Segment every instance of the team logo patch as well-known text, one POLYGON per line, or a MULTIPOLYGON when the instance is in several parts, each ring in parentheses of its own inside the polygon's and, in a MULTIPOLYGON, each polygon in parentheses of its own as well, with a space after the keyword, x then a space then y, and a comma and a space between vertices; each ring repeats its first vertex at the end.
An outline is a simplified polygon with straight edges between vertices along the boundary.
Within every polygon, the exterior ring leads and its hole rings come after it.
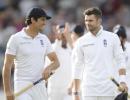
POLYGON ((103 41, 104 47, 107 47, 107 40, 105 38, 103 41))
POLYGON ((43 40, 40 40, 41 47, 42 46, 44 45, 43 40))

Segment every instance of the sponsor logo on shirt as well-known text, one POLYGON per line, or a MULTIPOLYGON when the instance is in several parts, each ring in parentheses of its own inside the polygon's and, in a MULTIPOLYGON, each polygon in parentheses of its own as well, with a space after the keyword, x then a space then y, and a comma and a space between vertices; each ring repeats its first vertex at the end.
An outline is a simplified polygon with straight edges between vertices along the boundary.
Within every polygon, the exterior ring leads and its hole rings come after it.
POLYGON ((31 42, 22 42, 20 43, 21 45, 26 44, 31 44, 31 42))
POLYGON ((86 44, 82 46, 85 47, 96 45, 92 43, 90 44, 86 44))

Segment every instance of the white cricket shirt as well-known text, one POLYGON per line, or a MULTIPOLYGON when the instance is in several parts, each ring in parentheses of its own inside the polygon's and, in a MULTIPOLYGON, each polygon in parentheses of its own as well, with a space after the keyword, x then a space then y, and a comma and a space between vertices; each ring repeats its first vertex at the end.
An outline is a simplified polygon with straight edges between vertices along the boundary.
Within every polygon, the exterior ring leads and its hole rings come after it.
POLYGON ((89 32, 79 39, 78 40, 75 46, 75 60, 73 64, 74 67, 73 72, 73 78, 76 79, 80 79, 82 78, 82 74, 83 72, 82 89, 82 94, 85 96, 114 96, 114 84, 111 82, 110 77, 114 75, 114 71, 113 69, 114 65, 113 63, 113 59, 116 59, 117 62, 120 67, 125 66, 125 61, 123 52, 122 48, 120 44, 120 40, 119 40, 118 36, 110 32, 103 30, 102 26, 100 30, 95 37, 92 33, 89 32), (84 68, 83 66, 84 63, 84 68))
MULTIPOLYGON (((25 84, 22 84, 20 87, 22 87, 22 85, 27 85, 26 82, 33 82, 37 80, 42 77, 42 73, 44 68, 44 60, 46 55, 53 51, 51 44, 48 38, 44 35, 40 33, 33 39, 25 33, 24 28, 21 31, 11 36, 7 44, 6 54, 8 54, 15 55, 16 57, 14 62, 15 66, 14 79, 16 87, 18 85, 17 83, 22 81, 23 83, 25 80, 25 84)), ((19 88, 19 86, 17 87, 19 88)))

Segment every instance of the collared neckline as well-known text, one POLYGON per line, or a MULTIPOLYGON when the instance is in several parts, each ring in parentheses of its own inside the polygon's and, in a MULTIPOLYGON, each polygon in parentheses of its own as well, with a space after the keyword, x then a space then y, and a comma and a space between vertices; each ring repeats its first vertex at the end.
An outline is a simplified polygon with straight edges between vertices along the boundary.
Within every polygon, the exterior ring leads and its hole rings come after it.
POLYGON ((103 26, 100 26, 101 29, 100 29, 96 35, 97 36, 99 36, 102 32, 103 30, 103 26))
MULTIPOLYGON (((26 38, 30 38, 28 39, 32 38, 32 37, 28 35, 25 31, 25 26, 22 30, 22 36, 26 38)), ((41 35, 39 32, 38 35, 34 38, 38 38, 42 36, 41 35)))
MULTIPOLYGON (((96 37, 100 35, 101 34, 103 30, 103 26, 100 26, 100 30, 97 32, 96 37)), ((92 35, 93 35, 90 31, 88 32, 92 35)))

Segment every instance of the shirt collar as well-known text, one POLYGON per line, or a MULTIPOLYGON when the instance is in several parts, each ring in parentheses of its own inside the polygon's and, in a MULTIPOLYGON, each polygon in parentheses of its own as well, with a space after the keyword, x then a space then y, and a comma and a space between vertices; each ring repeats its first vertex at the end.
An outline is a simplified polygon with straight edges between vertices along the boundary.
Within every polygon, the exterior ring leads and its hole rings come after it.
POLYGON ((96 35, 97 36, 98 36, 102 33, 103 29, 103 26, 100 26, 100 29, 96 35))
MULTIPOLYGON (((27 38, 32 38, 28 35, 27 34, 25 31, 25 26, 22 30, 22 37, 27 38)), ((34 38, 38 38, 42 36, 41 35, 39 32, 38 35, 34 38)))

